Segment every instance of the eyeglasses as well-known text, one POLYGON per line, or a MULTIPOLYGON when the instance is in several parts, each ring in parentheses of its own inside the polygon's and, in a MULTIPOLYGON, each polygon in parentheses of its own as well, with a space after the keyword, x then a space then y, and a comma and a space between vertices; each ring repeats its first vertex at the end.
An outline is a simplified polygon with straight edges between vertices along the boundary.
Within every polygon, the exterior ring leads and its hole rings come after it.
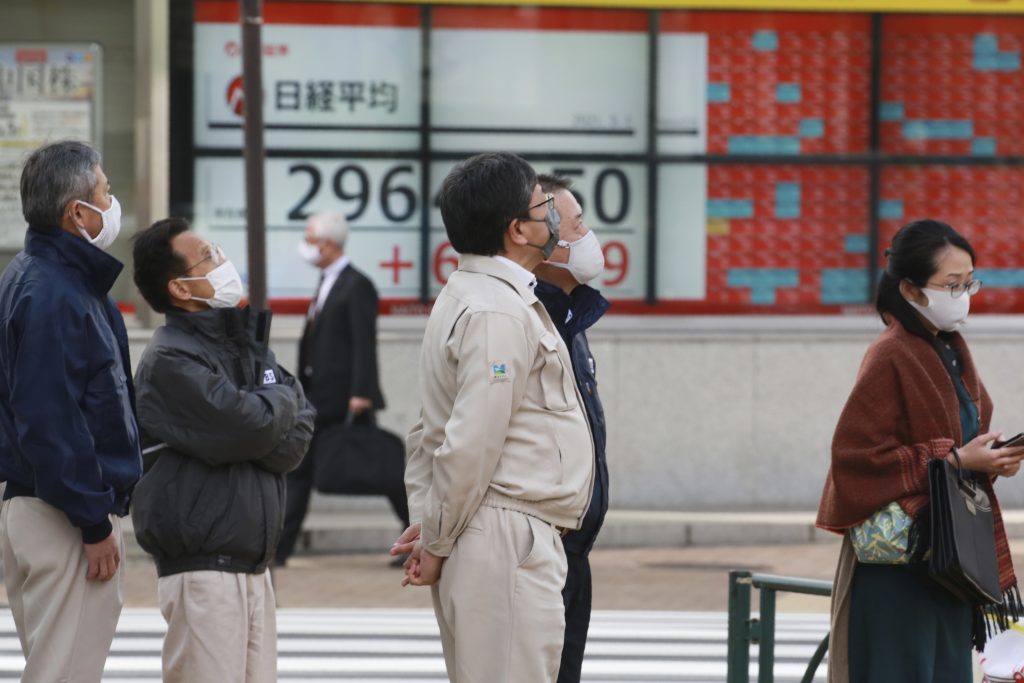
POLYGON ((543 201, 537 204, 528 207, 527 213, 526 217, 519 218, 518 220, 525 221, 542 222, 546 222, 546 217, 544 218, 536 219, 529 216, 529 211, 541 206, 547 205, 546 211, 552 210, 554 201, 554 195, 551 193, 546 193, 543 201))
POLYGON ((210 244, 209 249, 209 254, 184 270, 183 273, 187 273, 208 260, 212 261, 214 265, 221 265, 225 260, 224 252, 218 244, 210 244))
POLYGON ((976 295, 982 285, 982 281, 978 280, 971 280, 964 283, 947 284, 938 286, 949 290, 950 294, 953 298, 958 298, 966 292, 970 296, 976 295))

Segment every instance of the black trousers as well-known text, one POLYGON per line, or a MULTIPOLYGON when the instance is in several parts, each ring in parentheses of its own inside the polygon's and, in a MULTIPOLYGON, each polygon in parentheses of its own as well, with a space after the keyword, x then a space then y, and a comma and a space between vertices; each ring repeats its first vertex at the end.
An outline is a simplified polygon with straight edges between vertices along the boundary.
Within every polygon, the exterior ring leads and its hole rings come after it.
MULTIPOLYGON (((312 445, 298 468, 287 474, 286 481, 286 499, 284 524, 276 553, 276 562, 281 565, 292 555, 301 532, 303 522, 308 510, 313 485, 314 463, 312 455, 313 450, 312 445)), ((388 497, 391 506, 403 524, 402 531, 409 526, 409 513, 406 495, 404 490, 400 493, 396 492, 388 497)))
POLYGON ((562 592, 565 609, 565 635, 557 683, 580 683, 581 671, 591 614, 592 596, 592 587, 591 570, 588 556, 566 553, 568 570, 566 584, 562 592))

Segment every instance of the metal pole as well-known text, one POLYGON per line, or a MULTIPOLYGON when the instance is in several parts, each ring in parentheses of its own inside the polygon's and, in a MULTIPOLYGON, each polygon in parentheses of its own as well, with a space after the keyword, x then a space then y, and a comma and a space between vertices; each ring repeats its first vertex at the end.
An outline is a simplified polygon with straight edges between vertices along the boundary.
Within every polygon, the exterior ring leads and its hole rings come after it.
POLYGON ((868 275, 867 295, 868 299, 865 303, 869 304, 873 301, 880 274, 879 263, 881 234, 880 213, 882 164, 881 159, 881 121, 879 113, 882 95, 881 79, 882 75, 882 16, 874 13, 871 20, 871 83, 869 116, 870 124, 869 153, 869 238, 867 271, 868 275))
POLYGON ((431 124, 430 105, 431 51, 432 30, 431 25, 431 7, 425 4, 421 9, 421 90, 420 169, 421 177, 420 194, 420 255, 421 267, 419 287, 420 291, 420 304, 427 305, 430 301, 430 289, 432 266, 430 237, 431 233, 430 226, 432 205, 431 198, 431 175, 430 128, 431 124))
POLYGON ((246 208, 248 259, 248 277, 250 306, 255 309, 263 309, 267 306, 266 283, 266 232, 264 164, 265 155, 264 140, 261 38, 262 16, 262 0, 240 0, 241 10, 240 16, 243 57, 244 129, 244 151, 246 182, 246 208))
MULTIPOLYGON (((136 230, 141 231, 158 219, 168 215, 169 129, 170 112, 169 95, 169 43, 170 21, 169 0, 135 0, 135 103, 136 115, 135 138, 135 198, 136 230)), ((141 296, 135 294, 136 318, 141 327, 151 328, 158 326, 157 316, 141 296)))
POLYGON ((658 100, 658 65, 660 26, 660 12, 654 11, 649 12, 648 42, 648 100, 647 123, 648 130, 647 141, 647 215, 648 235, 646 252, 647 268, 647 277, 645 285, 645 303, 653 305, 657 302, 658 209, 659 193, 659 166, 657 162, 658 100))
POLYGON ((760 586, 760 637, 758 659, 758 683, 773 683, 775 632, 776 593, 774 589, 760 586))
POLYGON ((817 648, 810 661, 803 677, 800 683, 813 683, 816 672, 828 649, 829 645, 830 635, 826 635, 817 648))
POLYGON ((729 572, 727 670, 727 683, 749 683, 749 661, 750 633, 749 629, 751 600, 751 573, 747 571, 735 570, 729 572))

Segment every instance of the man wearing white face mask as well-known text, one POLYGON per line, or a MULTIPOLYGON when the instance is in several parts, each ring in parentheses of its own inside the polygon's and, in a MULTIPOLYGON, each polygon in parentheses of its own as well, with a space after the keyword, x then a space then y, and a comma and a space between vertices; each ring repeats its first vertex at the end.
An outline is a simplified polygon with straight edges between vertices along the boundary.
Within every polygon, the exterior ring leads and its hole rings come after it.
POLYGON ((168 627, 163 649, 163 680, 167 683, 202 681, 268 682, 276 680, 276 635, 275 600, 268 567, 273 558, 283 521, 285 474, 299 464, 312 437, 314 412, 297 380, 279 366, 268 346, 270 312, 237 307, 242 290, 237 272, 220 249, 192 231, 184 220, 172 218, 157 222, 134 238, 134 281, 148 303, 166 316, 166 324, 155 331, 137 369, 138 409, 146 468, 132 501, 132 516, 138 544, 155 558, 159 578, 159 603, 168 627))
POLYGON ((63 141, 39 148, 27 159, 21 177, 22 209, 29 226, 24 248, 0 276, 0 466, 0 479, 7 480, 0 520, 0 534, 7 594, 26 660, 23 681, 98 681, 101 676, 123 602, 124 550, 119 517, 127 515, 129 496, 142 471, 125 325, 108 291, 124 266, 105 252, 120 230, 120 211, 94 149, 80 142, 63 141))
POLYGON ((571 181, 567 178, 540 174, 538 178, 542 191, 554 194, 554 203, 560 217, 558 245, 549 258, 534 269, 539 281, 534 291, 544 305, 569 349, 575 377, 590 425, 595 447, 595 471, 591 503, 580 529, 571 532, 563 538, 568 570, 563 595, 565 607, 565 636, 558 678, 558 683, 579 683, 591 612, 591 574, 588 556, 599 532, 608 506, 608 473, 605 456, 606 430, 603 408, 597 391, 596 366, 585 332, 608 310, 609 304, 600 293, 587 284, 597 278, 605 268, 603 252, 597 237, 584 223, 582 207, 571 191, 571 181))

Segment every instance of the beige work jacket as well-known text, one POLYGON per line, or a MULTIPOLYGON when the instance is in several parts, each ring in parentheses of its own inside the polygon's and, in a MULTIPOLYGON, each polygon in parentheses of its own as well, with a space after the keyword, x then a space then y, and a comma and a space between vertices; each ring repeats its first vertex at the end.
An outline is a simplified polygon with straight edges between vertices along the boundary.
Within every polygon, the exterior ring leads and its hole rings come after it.
POLYGON ((481 503, 521 511, 563 528, 578 528, 590 502, 594 472, 594 447, 583 404, 575 382, 568 351, 541 302, 507 265, 489 257, 465 255, 435 302, 426 327, 419 366, 421 406, 420 420, 407 437, 406 483, 411 519, 420 522, 423 547, 436 556, 446 557, 481 503))

